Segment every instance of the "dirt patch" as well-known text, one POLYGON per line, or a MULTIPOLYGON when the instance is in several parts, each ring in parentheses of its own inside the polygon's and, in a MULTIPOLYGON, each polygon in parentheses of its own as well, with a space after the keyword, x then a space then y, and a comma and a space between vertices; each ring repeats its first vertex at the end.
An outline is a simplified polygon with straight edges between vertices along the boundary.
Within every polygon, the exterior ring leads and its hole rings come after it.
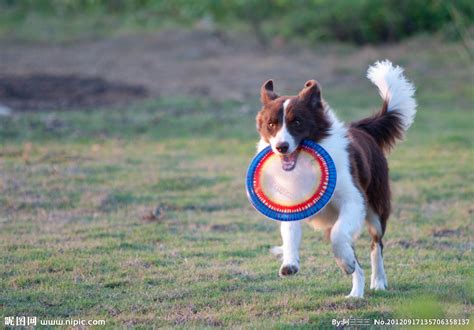
MULTIPOLYGON (((191 97, 204 97, 219 101, 235 101, 246 103, 241 109, 242 113, 256 112, 258 108, 259 91, 263 82, 270 78, 274 79, 276 91, 281 94, 293 94, 301 90, 305 81, 316 78, 326 91, 337 90, 371 91, 374 102, 379 102, 373 88, 365 77, 365 69, 376 60, 388 58, 397 63, 402 63, 412 79, 421 77, 437 79, 446 72, 433 69, 429 64, 426 49, 445 54, 458 54, 459 43, 449 45, 435 38, 418 37, 400 44, 355 48, 347 45, 319 43, 310 45, 289 40, 268 50, 262 50, 253 36, 236 33, 217 33, 211 29, 197 28, 192 30, 165 30, 154 33, 130 35, 111 38, 78 41, 73 43, 31 42, 0 39, 0 80, 3 75, 29 76, 41 73, 51 75, 81 77, 99 77, 108 82, 116 82, 145 87, 150 97, 187 99, 191 97), (406 53, 417 55, 407 57, 406 53)), ((135 100, 136 95, 119 92, 110 97, 115 104, 122 100, 135 100)), ((184 107, 179 113, 193 112, 193 107, 184 107)), ((9 113, 8 109, 2 111, 0 95, 0 115, 9 113)), ((108 102, 91 101, 92 104, 108 105, 108 102)), ((452 79, 446 82, 449 89, 454 87, 452 79)), ((79 106, 91 104, 82 100, 79 106)), ((14 99, 9 102, 15 110, 14 99)), ((327 101, 332 102, 330 94, 327 101)), ((449 68, 451 75, 454 68, 449 68)), ((463 74, 457 70, 456 75, 463 74)))
POLYGON ((164 319, 172 322, 176 325, 181 325, 185 324, 189 322, 198 322, 201 324, 211 327, 222 327, 223 323, 213 315, 210 313, 208 307, 201 310, 192 304, 185 306, 177 306, 165 315, 164 319))
POLYGON ((321 310, 326 311, 338 311, 345 310, 343 311, 357 310, 367 305, 366 301, 360 299, 354 300, 350 299, 352 300, 348 300, 340 302, 331 301, 326 303, 321 304, 318 308, 321 312, 321 310))
POLYGON ((195 205, 191 204, 179 206, 177 205, 162 203, 156 208, 154 212, 159 214, 168 211, 185 211, 208 212, 216 212, 230 209, 238 207, 234 205, 215 204, 195 205))
POLYGON ((238 229, 236 225, 232 224, 214 224, 209 227, 211 231, 220 232, 226 232, 237 231, 238 229))
POLYGON ((82 108, 90 108, 129 103, 147 96, 147 91, 143 86, 112 82, 106 80, 99 77, 86 77, 75 75, 63 75, 35 74, 26 76, 10 75, 0 76, 0 103, 18 111, 59 110, 66 110, 82 108))
POLYGON ((143 221, 144 220, 150 222, 158 221, 163 220, 164 216, 164 211, 162 208, 158 207, 151 211, 150 211, 141 217, 143 221))
MULTIPOLYGON (((347 46, 322 44, 316 44, 309 47, 288 42, 268 51, 262 50, 253 36, 229 33, 217 34, 211 30, 196 28, 192 30, 173 29, 144 35, 130 35, 103 39, 87 40, 64 44, 46 43, 32 43, 16 41, 0 40, 0 73, 5 74, 26 75, 40 72, 59 75, 70 74, 102 77, 109 81, 117 81, 146 86, 151 96, 204 96, 219 100, 257 101, 262 82, 270 78, 275 79, 276 88, 279 93, 294 93, 300 90, 307 79, 316 79, 323 85, 323 89, 328 90, 333 86, 350 88, 361 83, 366 84, 368 92, 372 90, 365 76, 367 65, 379 59, 390 58, 395 62, 406 53, 417 53, 420 49, 420 42, 416 40, 401 45, 373 47, 369 46, 357 49, 347 46)), ((435 41, 428 45, 435 51, 439 49, 446 53, 447 44, 435 41)), ((420 60, 404 63, 406 70, 411 74, 420 60)), ((428 41, 424 40, 423 47, 427 46, 428 41)))
POLYGON ((409 240, 402 239, 398 240, 388 240, 384 242, 384 245, 387 247, 395 246, 399 246, 404 249, 415 248, 416 248, 420 247, 421 243, 419 240, 409 240))
POLYGON ((463 229, 459 228, 455 229, 442 228, 444 229, 434 230, 432 232, 432 236, 435 237, 439 238, 442 237, 450 237, 454 236, 459 237, 463 234, 463 229))

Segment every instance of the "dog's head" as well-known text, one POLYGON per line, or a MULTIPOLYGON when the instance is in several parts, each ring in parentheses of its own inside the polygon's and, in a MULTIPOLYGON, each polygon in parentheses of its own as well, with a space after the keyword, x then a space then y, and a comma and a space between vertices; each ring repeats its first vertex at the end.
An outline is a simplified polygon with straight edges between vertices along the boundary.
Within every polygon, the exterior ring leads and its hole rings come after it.
POLYGON ((310 80, 306 82, 302 90, 295 96, 280 96, 274 92, 273 80, 268 80, 261 86, 261 101, 263 106, 256 119, 257 123, 257 129, 263 140, 271 145, 272 150, 281 157, 283 169, 289 171, 295 167, 298 154, 298 146, 303 139, 308 138, 317 142, 328 135, 329 127, 329 121, 325 112, 321 95, 321 90, 319 84, 314 80, 310 80))

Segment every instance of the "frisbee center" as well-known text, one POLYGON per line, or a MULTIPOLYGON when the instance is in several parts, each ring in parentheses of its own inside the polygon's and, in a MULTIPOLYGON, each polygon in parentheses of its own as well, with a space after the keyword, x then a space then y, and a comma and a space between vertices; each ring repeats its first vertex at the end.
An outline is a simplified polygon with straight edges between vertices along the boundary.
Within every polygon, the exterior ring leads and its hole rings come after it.
POLYGON ((292 170, 287 170, 283 167, 279 156, 275 155, 270 156, 263 166, 259 179, 262 191, 267 198, 273 202, 285 207, 289 207, 303 203, 310 199, 317 190, 321 180, 321 170, 319 164, 313 156, 304 150, 300 150, 298 158, 298 161, 292 170))

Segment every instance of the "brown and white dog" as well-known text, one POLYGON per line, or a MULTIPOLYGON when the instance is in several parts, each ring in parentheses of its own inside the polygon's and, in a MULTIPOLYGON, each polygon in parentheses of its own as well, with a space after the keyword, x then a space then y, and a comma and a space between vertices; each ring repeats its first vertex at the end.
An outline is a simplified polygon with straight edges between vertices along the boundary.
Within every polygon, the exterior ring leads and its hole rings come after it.
MULTIPOLYGON (((261 99, 263 106, 256 119, 258 131, 261 137, 257 147, 259 151, 269 145, 276 154, 280 155, 283 169, 289 171, 294 168, 298 160, 298 144, 306 138, 321 144, 334 160, 337 172, 337 182, 334 194, 329 204, 309 222, 315 227, 327 230, 338 266, 347 274, 352 274, 352 289, 347 297, 363 297, 365 284, 364 273, 356 257, 353 242, 360 232, 365 221, 372 239, 371 248, 371 289, 382 290, 387 289, 387 279, 384 269, 382 253, 383 246, 382 242, 391 208, 388 166, 385 156, 411 125, 416 114, 415 87, 403 76, 403 69, 386 60, 376 63, 368 69, 367 77, 376 85, 383 100, 383 104, 379 113, 344 126, 321 96, 321 88, 315 80, 308 81, 297 96, 279 96, 275 93, 272 79, 265 82, 261 89, 261 99)), ((280 277, 295 274, 299 271, 299 248, 301 237, 301 222, 281 222, 282 246, 274 247, 271 252, 282 256, 282 264, 279 273, 280 277)))

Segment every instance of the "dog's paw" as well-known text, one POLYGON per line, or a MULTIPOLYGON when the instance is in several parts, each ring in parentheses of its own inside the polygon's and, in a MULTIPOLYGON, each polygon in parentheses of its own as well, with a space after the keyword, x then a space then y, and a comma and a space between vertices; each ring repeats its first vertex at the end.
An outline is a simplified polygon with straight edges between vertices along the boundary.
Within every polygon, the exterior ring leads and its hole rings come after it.
POLYGON ((380 290, 386 290, 388 286, 387 283, 386 278, 374 278, 376 279, 371 279, 371 282, 370 289, 373 289, 377 291, 380 290))
POLYGON ((280 267, 279 274, 280 277, 284 277, 294 275, 299 271, 299 267, 297 265, 293 265, 289 264, 290 265, 283 265, 280 267))
POLYGON ((345 296, 345 298, 363 298, 364 294, 364 282, 362 279, 362 282, 355 285, 353 285, 351 292, 350 291, 349 295, 345 296))
POLYGON ((276 257, 281 257, 283 254, 283 250, 282 246, 275 246, 269 249, 270 253, 276 257))

